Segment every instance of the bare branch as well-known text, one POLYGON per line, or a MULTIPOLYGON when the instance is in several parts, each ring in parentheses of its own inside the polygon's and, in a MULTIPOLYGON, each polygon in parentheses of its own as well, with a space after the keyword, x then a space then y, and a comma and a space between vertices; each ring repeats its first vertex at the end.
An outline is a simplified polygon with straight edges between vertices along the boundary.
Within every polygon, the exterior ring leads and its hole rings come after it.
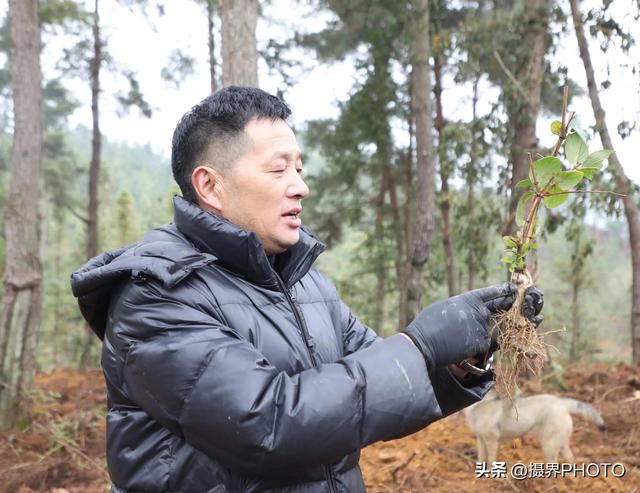
POLYGON ((532 107, 533 105, 528 95, 511 71, 507 68, 498 52, 494 49, 493 54, 502 70, 503 70, 509 79, 524 98, 528 105, 532 107))
POLYGON ((88 218, 82 215, 78 212, 65 200, 63 204, 72 214, 73 216, 87 224, 88 224, 89 220, 88 218))

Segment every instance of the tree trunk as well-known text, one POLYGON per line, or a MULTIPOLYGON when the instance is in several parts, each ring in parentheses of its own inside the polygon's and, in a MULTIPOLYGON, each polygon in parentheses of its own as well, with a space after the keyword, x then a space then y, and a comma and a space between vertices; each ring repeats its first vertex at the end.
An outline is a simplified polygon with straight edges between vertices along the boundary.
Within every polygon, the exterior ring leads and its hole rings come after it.
MULTIPOLYGON (((415 201, 414 184, 414 142, 415 128, 412 111, 408 111, 407 117, 408 133, 408 147, 406 158, 402 160, 400 174, 401 175, 400 182, 404 188, 404 202, 402 208, 402 223, 398 222, 398 227, 402 227, 402 235, 403 239, 402 250, 398 255, 399 266, 398 271, 399 304, 398 317, 398 330, 402 330, 409 323, 408 312, 408 278, 410 266, 410 261, 411 249, 413 241, 412 236, 413 209, 412 205, 415 201)), ((413 91, 410 83, 408 89, 409 100, 413 100, 413 91)), ((394 189, 391 199, 397 201, 397 194, 394 189)))
POLYGON ((446 151, 444 141, 444 129, 446 125, 446 121, 443 114, 442 103, 442 88, 441 79, 443 63, 443 58, 440 54, 434 57, 434 90, 436 109, 436 114, 435 127, 438 133, 438 154, 439 158, 441 183, 439 204, 443 223, 442 228, 442 237, 445 259, 447 278, 448 293, 450 297, 456 295, 457 291, 455 269, 455 263, 453 251, 453 242, 451 233, 450 214, 451 204, 450 202, 449 177, 451 170, 447 167, 445 158, 446 151))
POLYGON ((3 305, 0 315, 0 428, 11 427, 26 410, 21 398, 31 387, 35 370, 35 351, 41 319, 42 301, 42 266, 40 250, 38 198, 40 194, 40 176, 42 156, 42 96, 40 58, 41 43, 37 0, 9 0, 9 9, 11 54, 11 72, 15 121, 11 173, 4 213, 6 248, 6 266, 3 305))
POLYGON ((222 37, 222 60, 223 64, 222 77, 223 86, 235 85, 258 86, 257 64, 258 58, 256 36, 256 30, 258 15, 258 0, 221 0, 219 6, 222 27, 221 31, 222 37))
POLYGON ((91 104, 93 128, 92 133, 92 153, 89 174, 89 185, 88 192, 89 198, 87 214, 88 220, 87 249, 87 257, 92 258, 98 254, 98 224, 99 184, 101 160, 101 137, 99 125, 99 104, 100 82, 100 73, 102 54, 102 43, 100 36, 98 5, 98 0, 95 0, 94 7, 95 7, 92 27, 94 42, 94 53, 90 62, 91 104))
POLYGON ((211 93, 213 93, 217 90, 215 58, 215 49, 214 26, 214 17, 215 13, 214 8, 214 0, 207 0, 207 9, 208 31, 208 40, 209 62, 210 81, 211 93))
POLYGON ((412 18, 411 61, 412 65, 411 80, 412 90, 411 107, 415 124, 416 154, 417 174, 416 178, 415 217, 413 224, 412 245, 408 275, 407 300, 407 315, 409 320, 413 319, 422 307, 424 288, 422 276, 423 267, 429 258, 434 227, 433 214, 435 172, 433 162, 431 95, 431 85, 428 60, 430 56, 429 21, 428 0, 411 0, 412 18))
MULTIPOLYGON (((99 124, 100 73, 102 58, 102 41, 100 36, 99 13, 99 1, 95 0, 92 31, 93 31, 94 51, 93 56, 90 62, 91 104, 93 126, 92 133, 92 154, 89 172, 89 182, 88 193, 89 197, 87 215, 88 220, 87 227, 87 258, 95 257, 98 253, 99 235, 99 186, 101 162, 101 134, 99 124)), ((95 336, 89 327, 85 325, 85 335, 80 360, 80 367, 89 365, 91 354, 91 349, 95 343, 95 336)))
POLYGON ((536 147, 536 124, 540 106, 541 89, 544 76, 544 59, 547 43, 547 33, 550 11, 550 0, 531 0, 526 2, 526 15, 525 22, 528 27, 523 40, 523 45, 529 47, 526 58, 515 75, 520 90, 514 87, 511 95, 508 99, 508 109, 510 122, 513 127, 513 134, 511 142, 510 159, 512 166, 510 189, 511 189, 509 208, 507 221, 503 227, 503 234, 512 234, 516 233, 515 213, 518 201, 522 192, 515 188, 516 184, 528 176, 529 167, 527 154, 528 150, 533 153, 536 147))
MULTIPOLYGON (((475 231, 475 209, 475 193, 474 189, 475 185, 475 170, 479 167, 478 158, 479 153, 478 144, 478 137, 479 139, 477 111, 479 76, 477 76, 474 81, 473 87, 472 110, 471 139, 469 171, 467 179, 467 203, 468 225, 468 231, 475 231)), ((476 257, 473 243, 467 246, 467 256, 466 260, 468 273, 467 290, 473 290, 475 286, 476 265, 475 261, 476 257)), ((468 234, 467 241, 470 241, 468 234)))
POLYGON ((572 296, 571 312, 572 320, 572 333, 570 351, 570 356, 572 361, 576 360, 578 356, 579 348, 580 324, 579 301, 580 288, 581 284, 579 276, 579 273, 574 273, 574 277, 571 282, 572 296))
MULTIPOLYGON (((619 192, 625 195, 622 199, 628 226, 631 255, 632 273, 631 331, 632 351, 633 362, 640 362, 640 222, 637 206, 631 193, 632 187, 615 153, 609 157, 609 168, 613 175, 619 192)), ((596 127, 599 133, 603 147, 607 149, 613 149, 612 143, 606 122, 605 112, 601 105, 587 41, 584 31, 582 19, 577 0, 570 0, 571 10, 581 57, 583 61, 587 79, 589 94, 596 122, 596 127)))
POLYGON ((387 183, 384 167, 381 173, 378 193, 374 204, 376 213, 375 226, 375 236, 373 248, 375 255, 376 297, 376 304, 374 314, 373 327, 378 334, 382 334, 382 330, 385 312, 386 284, 386 277, 384 246, 384 202, 387 183))
POLYGON ((396 250, 394 259, 399 297, 398 316, 398 329, 400 330, 406 326, 406 319, 402 317, 406 312, 406 280, 405 269, 406 263, 405 246, 406 238, 405 231, 401 217, 397 189, 397 182, 393 175, 394 174, 390 174, 388 187, 393 229, 394 231, 396 250))

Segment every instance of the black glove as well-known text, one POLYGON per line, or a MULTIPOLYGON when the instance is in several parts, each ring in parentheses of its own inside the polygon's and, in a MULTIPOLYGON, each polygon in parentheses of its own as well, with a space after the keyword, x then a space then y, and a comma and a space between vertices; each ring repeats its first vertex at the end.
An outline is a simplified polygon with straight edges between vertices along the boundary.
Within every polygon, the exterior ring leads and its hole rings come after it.
POLYGON ((412 340, 424 356, 429 371, 449 364, 458 362, 473 355, 486 353, 490 349, 489 322, 492 313, 509 310, 515 298, 516 286, 511 283, 504 283, 499 285, 483 288, 461 294, 428 306, 402 331, 412 340))
POLYGON ((540 313, 543 307, 544 301, 544 296, 543 291, 533 286, 526 290, 522 308, 522 314, 532 322, 537 328, 544 318, 540 313))

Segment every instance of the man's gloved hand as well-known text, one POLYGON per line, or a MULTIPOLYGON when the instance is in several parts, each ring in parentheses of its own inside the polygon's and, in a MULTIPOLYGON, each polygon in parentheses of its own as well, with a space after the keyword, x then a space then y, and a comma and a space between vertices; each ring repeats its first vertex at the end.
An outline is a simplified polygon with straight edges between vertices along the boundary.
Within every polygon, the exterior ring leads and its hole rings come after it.
POLYGON ((490 349, 489 322, 491 314, 509 309, 515 300, 516 286, 510 282, 470 291, 430 305, 423 310, 403 331, 414 343, 423 354, 429 371, 439 367, 458 362, 473 355, 486 353, 490 349))
POLYGON ((543 320, 543 317, 540 313, 543 307, 544 301, 544 296, 543 291, 533 286, 526 290, 522 308, 523 315, 530 320, 537 328, 543 320))
MULTIPOLYGON (((429 305, 402 331, 412 339, 414 343, 422 353, 430 370, 452 363, 456 363, 473 355, 480 361, 497 349, 497 331, 489 332, 489 321, 492 314, 508 310, 515 300, 516 286, 510 282, 475 290, 429 305)), ((542 321, 543 293, 538 288, 530 287, 526 291, 522 309, 523 314, 537 326, 542 321)))

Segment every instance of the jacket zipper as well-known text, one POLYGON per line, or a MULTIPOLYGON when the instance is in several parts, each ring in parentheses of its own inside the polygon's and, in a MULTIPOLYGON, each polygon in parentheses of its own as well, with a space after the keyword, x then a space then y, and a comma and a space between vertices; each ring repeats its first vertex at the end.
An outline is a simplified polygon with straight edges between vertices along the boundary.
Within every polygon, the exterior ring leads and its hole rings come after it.
MULTIPOLYGON (((297 303, 293 290, 287 290, 286 287, 280 277, 276 274, 277 279, 281 289, 285 296, 293 312, 299 327, 312 364, 315 368, 319 367, 313 350, 315 343, 308 330, 304 316, 297 303)), ((338 489, 335 480, 334 474, 331 465, 328 464, 324 466, 326 479, 331 493, 338 493, 338 489)))
POLYGON ((315 344, 309 332, 301 311, 298 309, 296 301, 294 297, 289 290, 287 290, 285 285, 278 275, 276 275, 279 285, 293 312, 311 361, 314 367, 318 366, 313 350, 315 344))

